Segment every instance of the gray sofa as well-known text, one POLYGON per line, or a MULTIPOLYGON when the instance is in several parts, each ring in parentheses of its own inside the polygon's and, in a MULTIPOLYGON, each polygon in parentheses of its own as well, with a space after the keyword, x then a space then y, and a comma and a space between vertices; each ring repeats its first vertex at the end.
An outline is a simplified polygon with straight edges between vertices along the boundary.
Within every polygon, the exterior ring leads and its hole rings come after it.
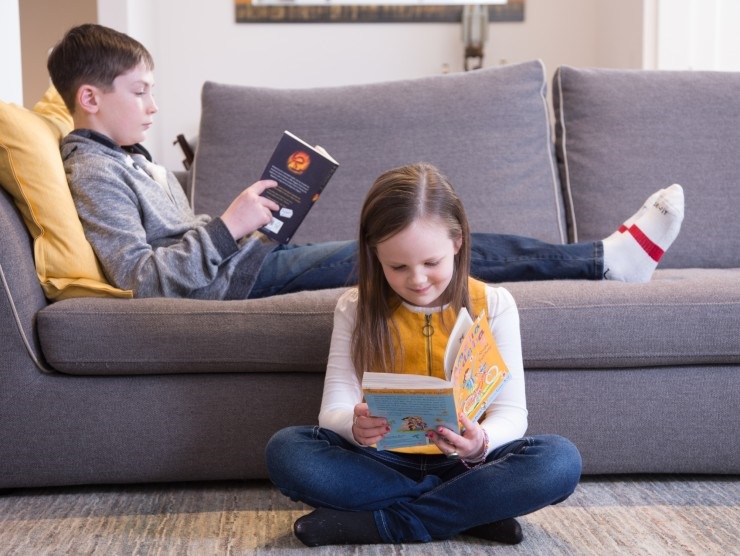
MULTIPOLYGON (((205 83, 197 156, 190 180, 196 210, 218 215, 241 188, 256 180, 281 132, 286 128, 328 149, 342 164, 295 238, 294 242, 354 238, 360 202, 373 177, 388 167, 423 160, 437 164, 453 181, 467 204, 473 230, 524 234, 555 242, 598 239, 609 234, 655 190, 677 181, 685 187, 686 216, 681 234, 648 284, 625 284, 597 280, 506 283, 520 307, 531 433, 555 432, 571 438, 582 451, 585 473, 676 473, 731 474, 740 472, 740 223, 740 131, 739 74, 590 70, 560 67, 553 80, 554 116, 546 92, 546 69, 535 61, 506 67, 390 83, 305 90, 284 90, 205 83)), ((264 478, 263 446, 273 432, 286 425, 316 423, 335 303, 342 289, 308 292, 260 300, 220 302, 164 299, 77 298, 48 303, 35 276, 31 239, 9 195, 0 195, 0 488, 53 485, 264 478)))

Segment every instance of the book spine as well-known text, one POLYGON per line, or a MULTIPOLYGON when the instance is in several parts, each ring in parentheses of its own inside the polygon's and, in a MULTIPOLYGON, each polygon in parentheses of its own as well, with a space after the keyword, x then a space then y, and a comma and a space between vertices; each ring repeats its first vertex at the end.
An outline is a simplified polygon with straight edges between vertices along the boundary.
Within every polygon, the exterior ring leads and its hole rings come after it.
POLYGON ((337 169, 338 165, 331 163, 330 170, 326 172, 325 178, 319 186, 318 192, 322 194, 323 190, 333 176, 337 169))

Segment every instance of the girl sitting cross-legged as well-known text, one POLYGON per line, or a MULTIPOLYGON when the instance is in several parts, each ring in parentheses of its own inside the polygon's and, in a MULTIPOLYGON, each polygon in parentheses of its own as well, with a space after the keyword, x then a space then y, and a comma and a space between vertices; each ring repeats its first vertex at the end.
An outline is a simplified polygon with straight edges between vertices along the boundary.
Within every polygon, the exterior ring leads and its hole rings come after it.
POLYGON ((510 544, 522 541, 521 527, 515 518, 566 499, 578 485, 581 471, 581 455, 569 440, 555 435, 525 436, 527 415, 518 310, 509 291, 470 278, 470 232, 462 203, 445 177, 433 165, 417 164, 386 171, 372 185, 362 208, 358 249, 358 286, 343 294, 337 304, 318 426, 292 426, 276 433, 266 447, 266 460, 271 481, 286 495, 316 508, 295 522, 294 533, 305 545, 425 542, 463 534, 510 544), (459 415, 465 431, 460 435, 440 426, 428 432, 429 446, 393 451, 376 450, 374 446, 390 429, 384 415, 371 415, 363 400, 361 377, 366 370, 394 373, 429 372, 444 379, 442 355, 457 314, 463 306, 474 316, 485 310, 497 345, 512 375, 478 423, 459 415), (422 328, 429 318, 432 324, 432 350, 426 350, 422 328))

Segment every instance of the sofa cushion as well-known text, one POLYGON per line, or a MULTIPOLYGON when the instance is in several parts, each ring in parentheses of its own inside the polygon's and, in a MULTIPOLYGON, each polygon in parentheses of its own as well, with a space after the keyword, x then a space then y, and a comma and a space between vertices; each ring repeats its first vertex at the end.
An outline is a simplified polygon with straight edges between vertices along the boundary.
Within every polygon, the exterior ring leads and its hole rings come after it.
POLYGON ((220 215, 241 190, 258 179, 283 131, 288 129, 308 141, 323 146, 339 161, 340 167, 295 236, 294 243, 355 238, 362 198, 374 179, 386 169, 420 161, 432 162, 447 174, 465 202, 473 231, 493 231, 528 235, 560 244, 565 238, 561 197, 552 144, 543 63, 535 61, 505 67, 392 82, 324 88, 290 90, 206 83, 203 88, 201 122, 194 166, 194 203, 197 212, 220 215))
POLYGON ((68 187, 59 149, 59 141, 73 128, 72 119, 57 92, 51 87, 32 111, 18 106, 0 102, 0 183, 13 197, 34 240, 34 254, 37 275, 48 299, 62 299, 75 295, 130 297, 132 293, 116 289, 109 285, 100 268, 91 246, 86 240, 68 187))
MULTIPOLYGON (((46 359, 55 369, 72 374, 147 374, 201 372, 325 372, 336 301, 342 290, 333 289, 242 301, 202 301, 171 299, 98 300, 76 299, 50 305, 38 313, 39 338, 46 359)), ((599 369, 740 363, 740 344, 736 341, 740 324, 740 270, 710 269, 658 270, 648 284, 629 284, 607 281, 546 281, 503 284, 514 294, 521 316, 524 361, 526 369, 599 369)))
POLYGON ((54 369, 71 374, 89 375, 105 374, 116 375, 139 374, 251 372, 321 372, 325 370, 333 322, 334 308, 342 289, 330 289, 242 301, 213 301, 155 298, 126 300, 106 299, 71 299, 49 305, 38 313, 37 325, 41 346, 47 361, 54 369))
POLYGON ((677 182, 683 186, 686 200, 686 213, 680 235, 661 262, 661 267, 706 267, 729 268, 740 266, 740 219, 736 216, 740 202, 740 103, 736 97, 740 88, 740 72, 657 71, 582 69, 565 66, 556 71, 553 87, 556 122, 557 152, 569 220, 570 239, 582 241, 601 238, 612 232, 616 223, 634 213, 635 206, 655 190, 677 182))
POLYGON ((740 269, 657 269, 649 283, 634 284, 611 281, 567 281, 522 282, 502 284, 511 291, 519 306, 525 367, 529 369, 584 369, 642 368, 684 365, 723 365, 740 363, 740 343, 737 338, 740 327, 740 269))

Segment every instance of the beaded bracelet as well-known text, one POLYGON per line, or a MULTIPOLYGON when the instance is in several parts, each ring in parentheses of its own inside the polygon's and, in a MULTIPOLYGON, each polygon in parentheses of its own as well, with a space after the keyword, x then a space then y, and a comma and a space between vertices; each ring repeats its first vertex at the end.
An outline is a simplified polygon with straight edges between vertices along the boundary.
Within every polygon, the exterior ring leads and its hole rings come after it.
POLYGON ((481 427, 483 433, 484 441, 484 446, 481 455, 477 457, 478 461, 473 461, 469 462, 464 459, 459 459, 465 467, 470 470, 480 465, 485 462, 489 447, 489 438, 486 430, 481 427))

